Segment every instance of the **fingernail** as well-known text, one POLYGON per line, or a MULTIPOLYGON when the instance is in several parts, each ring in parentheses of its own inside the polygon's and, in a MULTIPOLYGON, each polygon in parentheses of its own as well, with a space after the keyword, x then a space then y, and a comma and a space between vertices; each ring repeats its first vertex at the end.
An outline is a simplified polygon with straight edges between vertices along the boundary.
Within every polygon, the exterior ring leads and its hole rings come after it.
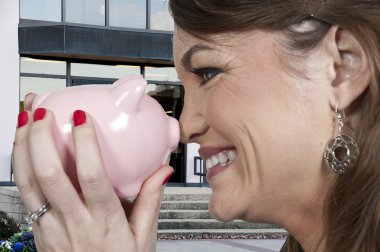
POLYGON ((35 110, 34 115, 33 117, 34 121, 38 121, 44 119, 44 118, 46 114, 46 109, 42 108, 39 108, 35 110))
POLYGON ((174 173, 173 171, 171 174, 169 174, 163 182, 162 186, 163 184, 163 186, 167 184, 167 183, 170 179, 174 173))
POLYGON ((75 112, 74 110, 73 116, 73 120, 75 128, 77 126, 78 126, 82 125, 86 123, 86 113, 84 111, 80 110, 76 110, 75 112))
POLYGON ((19 128, 27 124, 28 120, 28 115, 27 111, 23 111, 19 113, 18 116, 18 123, 17 127, 19 128))

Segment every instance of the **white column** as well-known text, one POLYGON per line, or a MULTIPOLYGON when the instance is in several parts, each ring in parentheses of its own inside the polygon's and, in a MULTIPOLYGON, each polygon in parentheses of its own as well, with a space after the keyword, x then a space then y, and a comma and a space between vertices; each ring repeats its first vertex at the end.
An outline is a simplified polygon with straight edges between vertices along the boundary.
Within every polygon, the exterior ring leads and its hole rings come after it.
POLYGON ((11 155, 19 107, 19 65, 18 42, 19 5, 19 0, 0 0, 0 181, 9 181, 10 177, 10 173, 11 155))

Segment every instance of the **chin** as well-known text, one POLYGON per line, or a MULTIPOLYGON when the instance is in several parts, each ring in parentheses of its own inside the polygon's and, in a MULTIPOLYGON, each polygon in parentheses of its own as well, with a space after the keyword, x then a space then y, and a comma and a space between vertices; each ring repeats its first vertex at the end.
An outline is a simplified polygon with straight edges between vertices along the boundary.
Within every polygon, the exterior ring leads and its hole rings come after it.
POLYGON ((208 209, 211 215, 216 219, 220 221, 226 222, 234 220, 239 218, 240 215, 238 214, 239 210, 236 205, 232 202, 227 200, 225 197, 219 196, 219 197, 213 194, 212 193, 208 207, 208 209))

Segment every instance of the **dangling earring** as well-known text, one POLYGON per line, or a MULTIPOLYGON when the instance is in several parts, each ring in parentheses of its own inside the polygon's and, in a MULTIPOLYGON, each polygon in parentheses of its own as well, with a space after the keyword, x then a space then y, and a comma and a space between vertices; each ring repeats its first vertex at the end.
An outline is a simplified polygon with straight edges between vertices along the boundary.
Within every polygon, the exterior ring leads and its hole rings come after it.
POLYGON ((337 136, 329 141, 325 149, 324 156, 325 160, 327 164, 331 170, 337 173, 345 173, 347 170, 352 168, 355 164, 359 156, 359 149, 354 139, 347 135, 342 134, 342 130, 344 123, 345 118, 344 116, 344 112, 338 112, 338 103, 335 112, 337 116, 338 132, 337 136))

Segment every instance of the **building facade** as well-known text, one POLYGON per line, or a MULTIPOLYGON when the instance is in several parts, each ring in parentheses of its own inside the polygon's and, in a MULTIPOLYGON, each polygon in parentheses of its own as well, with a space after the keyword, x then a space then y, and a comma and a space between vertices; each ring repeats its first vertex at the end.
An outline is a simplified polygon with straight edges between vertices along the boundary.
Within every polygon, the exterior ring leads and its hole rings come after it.
MULTIPOLYGON (((7 45, 0 45, 0 52, 4 56, 0 64, 0 73, 6 77, 2 85, 2 101, 6 100, 3 114, 9 114, 7 121, 1 122, 1 138, 6 140, 1 147, 1 163, 0 180, 2 184, 12 183, 11 154, 17 112, 22 109, 24 96, 29 92, 40 93, 72 86, 91 84, 111 84, 122 76, 130 74, 142 74, 148 81, 147 93, 160 103, 168 115, 178 119, 182 110, 184 92, 173 65, 172 43, 174 24, 169 12, 166 0, 19 0, 1 0, 0 5, 0 32, 7 40, 7 45)), ((169 183, 173 185, 189 185, 203 183, 202 161, 198 159, 197 146, 179 144, 177 149, 173 152, 170 163, 176 171, 169 183)))

